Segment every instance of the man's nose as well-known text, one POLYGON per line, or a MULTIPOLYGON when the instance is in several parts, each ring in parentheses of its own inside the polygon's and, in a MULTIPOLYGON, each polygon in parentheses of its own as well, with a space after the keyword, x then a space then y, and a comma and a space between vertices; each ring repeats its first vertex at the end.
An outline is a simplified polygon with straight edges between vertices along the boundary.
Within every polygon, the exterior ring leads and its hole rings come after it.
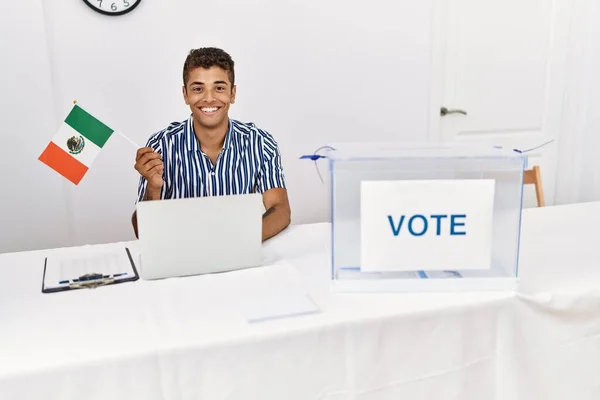
POLYGON ((204 97, 203 99, 204 101, 209 103, 213 101, 214 101, 214 97, 212 93, 213 92, 208 91, 204 93, 204 97))

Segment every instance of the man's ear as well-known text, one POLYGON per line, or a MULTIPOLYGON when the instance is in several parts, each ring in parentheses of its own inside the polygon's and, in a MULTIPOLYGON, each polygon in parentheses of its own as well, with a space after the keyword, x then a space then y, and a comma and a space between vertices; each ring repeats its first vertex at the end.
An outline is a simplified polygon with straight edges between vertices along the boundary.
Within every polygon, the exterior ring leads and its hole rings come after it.
POLYGON ((187 96, 187 91, 185 86, 182 86, 182 92, 186 105, 189 105, 189 102, 187 96))
POLYGON ((230 104, 234 104, 235 103, 236 91, 236 85, 235 85, 232 87, 231 98, 230 104))

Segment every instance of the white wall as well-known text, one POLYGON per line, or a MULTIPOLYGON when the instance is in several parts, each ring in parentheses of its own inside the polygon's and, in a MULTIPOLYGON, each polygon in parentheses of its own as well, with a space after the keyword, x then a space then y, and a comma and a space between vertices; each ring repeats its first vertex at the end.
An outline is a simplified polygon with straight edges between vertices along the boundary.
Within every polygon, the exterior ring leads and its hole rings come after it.
MULTIPOLYGON (((81 0, 63 1, 23 0, 4 4, 0 19, 0 48, 2 55, 0 90, 3 155, 0 160, 3 173, 0 209, 0 252, 133 239, 130 218, 134 205, 138 178, 133 166, 134 148, 118 135, 111 139, 82 183, 77 188, 37 160, 75 99, 114 128, 121 130, 143 146, 148 136, 172 121, 185 119, 189 112, 181 97, 181 66, 189 49, 202 46, 220 46, 231 53, 237 64, 238 101, 232 109, 232 117, 255 122, 272 133, 279 141, 283 154, 293 212, 293 224, 329 220, 328 186, 320 182, 312 162, 297 159, 326 143, 357 140, 427 140, 429 121, 434 120, 439 104, 429 104, 431 61, 440 55, 431 53, 431 37, 434 0, 420 2, 375 0, 368 2, 331 1, 233 0, 205 3, 193 0, 145 1, 130 15, 110 18, 91 11, 81 0)), ((599 4, 593 0, 583 0, 574 6, 569 37, 568 75, 562 115, 555 204, 600 200, 600 113, 600 80, 596 72, 600 65, 599 4)), ((327 164, 320 162, 321 173, 326 177, 327 164)))
POLYGON ((565 204, 600 200, 600 111, 600 74, 600 26, 597 22, 600 18, 600 3, 596 0, 583 0, 575 2, 570 42, 570 55, 568 65, 568 88, 564 98, 564 120, 560 145, 561 151, 558 166, 556 204, 565 204))
MULTIPOLYGON (((9 155, 0 161, 4 176, 3 202, 0 211, 0 252, 133 239, 130 218, 136 194, 137 176, 133 168, 135 148, 118 136, 112 138, 80 185, 76 188, 36 159, 75 100, 104 121, 143 145, 148 136, 173 121, 185 119, 189 112, 181 97, 182 64, 189 49, 203 46, 219 46, 230 52, 236 63, 238 95, 230 116, 247 121, 252 121, 271 132, 280 143, 288 182, 294 223, 328 220, 328 187, 320 182, 312 162, 297 159, 326 143, 357 140, 426 140, 427 132, 432 1, 400 1, 374 0, 367 2, 330 1, 232 0, 201 2, 194 0, 144 0, 129 16, 109 17, 92 12, 81 0, 66 1, 24 0, 6 3, 1 14, 3 62, 2 101, 4 106, 0 121, 9 155)), ((326 175, 328 166, 321 162, 321 171, 326 175)))
POLYGON ((67 213, 66 185, 55 177, 55 173, 40 163, 37 158, 48 142, 48 136, 57 125, 51 72, 47 49, 43 10, 41 0, 25 0, 3 4, 0 14, 0 48, 1 56, 0 101, 0 131, 2 147, 0 162, 1 177, 0 184, 0 252, 68 245, 72 240, 70 229, 72 222, 67 213))

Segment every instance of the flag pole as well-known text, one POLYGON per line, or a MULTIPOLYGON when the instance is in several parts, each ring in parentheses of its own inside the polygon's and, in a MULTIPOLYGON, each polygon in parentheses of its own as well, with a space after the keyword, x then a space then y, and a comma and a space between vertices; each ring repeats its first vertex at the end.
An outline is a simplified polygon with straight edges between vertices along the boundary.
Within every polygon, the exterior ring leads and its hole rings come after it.
POLYGON ((129 137, 118 131, 115 132, 119 134, 119 135, 125 139, 134 146, 135 146, 136 149, 140 149, 138 148, 142 147, 137 144, 131 139, 129 137))
MULTIPOLYGON (((140 146, 127 136, 121 132, 119 131, 115 131, 113 132, 117 133, 126 140, 130 143, 137 149, 141 148, 141 146, 140 146)), ((73 100, 73 105, 77 104, 77 100, 73 100)))

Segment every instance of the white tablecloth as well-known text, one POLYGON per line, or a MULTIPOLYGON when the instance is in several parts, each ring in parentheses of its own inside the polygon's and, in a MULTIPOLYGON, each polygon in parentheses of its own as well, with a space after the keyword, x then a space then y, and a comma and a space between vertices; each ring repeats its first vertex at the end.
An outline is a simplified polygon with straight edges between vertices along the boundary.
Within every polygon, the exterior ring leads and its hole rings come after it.
MULTIPOLYGON (((48 294, 40 293, 44 257, 65 249, 0 255, 0 400, 25 399, 370 399, 600 399, 600 294, 600 258, 596 251, 600 244, 600 203, 526 210, 524 214, 520 292, 336 295, 329 293, 329 225, 319 224, 292 227, 265 245, 265 252, 277 265, 230 273, 115 285, 95 289, 48 294), (249 324, 240 309, 255 287, 263 287, 267 279, 272 285, 292 280, 303 284, 321 309, 322 313, 249 324)), ((136 246, 135 242, 104 246, 136 246)))
POLYGON ((521 266, 521 286, 511 309, 510 319, 512 326, 503 345, 510 359, 502 366, 508 373, 505 386, 507 394, 501 399, 586 400, 596 400, 600 398, 600 202, 526 210, 524 214, 521 266))

